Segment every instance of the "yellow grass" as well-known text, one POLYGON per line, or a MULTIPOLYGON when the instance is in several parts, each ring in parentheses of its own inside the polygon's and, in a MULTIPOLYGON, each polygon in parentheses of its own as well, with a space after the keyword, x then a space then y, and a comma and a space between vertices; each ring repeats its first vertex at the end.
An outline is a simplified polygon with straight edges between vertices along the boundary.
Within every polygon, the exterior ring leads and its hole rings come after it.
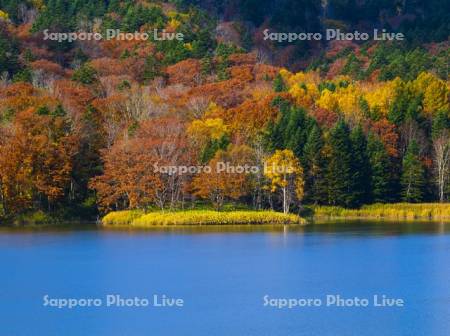
POLYGON ((103 216, 102 223, 104 225, 110 226, 119 225, 130 225, 133 220, 144 215, 144 212, 140 210, 129 210, 125 211, 117 211, 108 213, 104 218, 103 216))
POLYGON ((304 220, 299 216, 292 214, 286 214, 270 211, 237 211, 221 212, 209 210, 191 210, 187 211, 165 212, 153 212, 145 214, 137 211, 122 211, 109 213, 102 220, 102 224, 106 226, 128 226, 138 228, 143 228, 155 226, 198 225, 227 225, 250 224, 303 224, 304 220))
POLYGON ((419 204, 403 203, 397 203, 395 204, 376 204, 364 206, 360 209, 347 209, 339 207, 325 206, 314 207, 314 216, 318 218, 328 217, 331 218, 379 218, 407 220, 421 219, 434 220, 450 220, 450 203, 423 203, 419 204))

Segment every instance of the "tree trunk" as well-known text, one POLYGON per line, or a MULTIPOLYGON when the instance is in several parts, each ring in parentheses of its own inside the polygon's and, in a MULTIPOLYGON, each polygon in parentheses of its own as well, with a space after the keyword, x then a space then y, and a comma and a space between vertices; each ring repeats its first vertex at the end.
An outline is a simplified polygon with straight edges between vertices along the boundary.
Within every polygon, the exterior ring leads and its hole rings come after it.
POLYGON ((289 210, 287 206, 287 202, 286 187, 284 187, 283 190, 283 211, 286 215, 287 214, 289 210))

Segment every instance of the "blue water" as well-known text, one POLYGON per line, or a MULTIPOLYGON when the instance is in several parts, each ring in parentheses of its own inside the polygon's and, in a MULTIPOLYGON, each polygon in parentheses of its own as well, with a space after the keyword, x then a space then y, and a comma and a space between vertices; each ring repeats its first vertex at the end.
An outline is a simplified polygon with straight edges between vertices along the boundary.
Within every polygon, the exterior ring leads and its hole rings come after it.
POLYGON ((96 230, 30 231, 0 231, 0 335, 191 335, 195 336, 266 335, 340 335, 450 335, 450 232, 446 224, 341 223, 337 225, 314 226, 304 229, 271 228, 254 231, 235 229, 224 232, 212 229, 206 231, 116 232, 96 230), (343 298, 368 298, 372 302, 373 295, 384 295, 405 300, 405 307, 327 307, 278 308, 265 306, 263 298, 267 294, 271 298, 320 298, 325 302, 326 295, 338 294, 343 298), (51 298, 103 298, 110 294, 117 294, 124 298, 148 298, 151 305, 144 307, 80 307, 70 309, 44 306, 44 296, 51 298), (154 294, 184 299, 184 307, 152 307, 154 294))

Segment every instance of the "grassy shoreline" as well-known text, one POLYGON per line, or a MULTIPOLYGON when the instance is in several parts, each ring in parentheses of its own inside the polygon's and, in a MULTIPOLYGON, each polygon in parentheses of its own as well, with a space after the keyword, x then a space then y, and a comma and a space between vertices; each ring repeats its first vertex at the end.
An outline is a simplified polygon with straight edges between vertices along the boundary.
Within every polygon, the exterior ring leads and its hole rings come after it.
MULTIPOLYGON (((285 214, 273 211, 257 211, 245 209, 231 209, 220 212, 208 209, 183 210, 185 211, 131 210, 110 212, 102 218, 100 225, 105 228, 146 228, 167 226, 207 226, 246 225, 281 225, 286 224, 303 225, 309 222, 316 222, 332 220, 388 220, 411 221, 450 221, 450 203, 422 203, 418 204, 404 203, 396 203, 394 204, 376 204, 364 206, 359 209, 349 209, 332 206, 322 206, 306 207, 303 217, 293 214, 285 214)), ((37 212, 7 220, 0 218, 0 227, 24 227, 33 228, 56 227, 65 227, 68 223, 75 227, 81 223, 92 226, 96 225, 96 219, 86 220, 65 218, 42 212, 37 212)))
POLYGON ((145 213, 139 210, 131 210, 127 211, 119 211, 111 212, 102 218, 102 226, 107 227, 118 227, 145 228, 161 226, 190 226, 195 225, 199 226, 206 225, 240 225, 289 224, 304 224, 307 222, 298 215, 281 213, 272 211, 227 211, 221 212, 210 210, 192 210, 169 212, 158 211, 145 213))
POLYGON ((397 203, 393 204, 376 204, 363 206, 359 209, 348 209, 340 207, 330 206, 318 206, 312 208, 314 214, 313 216, 315 220, 328 219, 372 219, 411 220, 450 220, 450 203, 420 203, 416 204, 406 203, 397 203))

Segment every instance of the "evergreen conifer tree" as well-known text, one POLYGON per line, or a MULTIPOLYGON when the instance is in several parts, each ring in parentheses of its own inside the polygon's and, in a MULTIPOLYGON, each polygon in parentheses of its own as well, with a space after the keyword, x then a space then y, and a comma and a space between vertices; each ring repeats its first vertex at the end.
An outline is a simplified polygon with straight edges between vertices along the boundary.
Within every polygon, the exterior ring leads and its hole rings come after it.
POLYGON ((419 202, 423 200, 424 193, 425 179, 425 170, 423 165, 419 157, 419 148, 416 141, 412 141, 407 150, 405 155, 403 159, 403 166, 401 178, 402 196, 402 200, 406 202, 419 202))
POLYGON ((282 77, 281 74, 277 74, 275 78, 274 77, 273 87, 275 92, 281 92, 286 91, 286 86, 282 77))
POLYGON ((305 170, 305 201, 314 203, 315 204, 325 204, 327 201, 327 193, 325 176, 326 168, 326 159, 323 152, 324 142, 322 131, 318 125, 314 123, 309 133, 307 141, 304 148, 304 158, 303 158, 305 170))
POLYGON ((331 131, 329 137, 330 157, 327 172, 328 198, 330 204, 335 205, 350 207, 353 199, 352 194, 352 145, 350 137, 350 132, 348 127, 343 120, 340 120, 331 131))
POLYGON ((358 207, 369 202, 370 188, 370 173, 371 175, 369 159, 367 155, 367 141, 361 126, 358 126, 351 131, 352 152, 352 202, 351 200, 352 206, 358 207))
POLYGON ((391 164, 389 156, 384 145, 379 138, 375 134, 371 133, 368 137, 367 151, 370 163, 371 175, 370 181, 371 185, 371 193, 370 197, 372 202, 380 202, 384 203, 392 200, 392 179, 390 170, 391 164))

